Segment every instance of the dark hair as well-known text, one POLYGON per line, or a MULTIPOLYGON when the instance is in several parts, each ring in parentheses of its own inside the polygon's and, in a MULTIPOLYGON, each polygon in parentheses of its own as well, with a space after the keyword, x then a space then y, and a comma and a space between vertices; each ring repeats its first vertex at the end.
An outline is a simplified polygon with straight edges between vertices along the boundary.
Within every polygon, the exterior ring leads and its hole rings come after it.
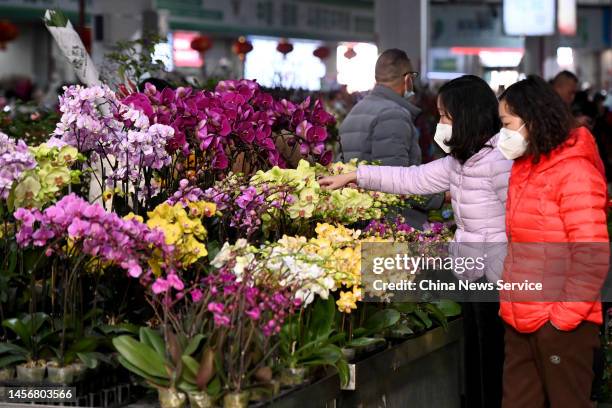
POLYGON ((405 52, 399 49, 389 49, 385 51, 378 57, 375 68, 375 78, 378 83, 391 83, 403 80, 403 76, 411 69, 411 64, 410 60, 405 52))
POLYGON ((597 110, 596 103, 590 100, 588 92, 585 91, 581 91, 576 93, 571 109, 572 115, 575 117, 583 115, 587 116, 593 119, 595 119, 597 115, 597 110))
POLYGON ((578 77, 573 73, 569 71, 565 70, 560 72, 552 79, 552 84, 555 85, 560 82, 569 80, 578 83, 579 81, 578 77))
POLYGON ((598 92, 598 93, 594 95, 593 100, 594 103, 597 103, 605 101, 607 98, 605 94, 601 92, 598 92))
POLYGON ((569 108, 551 86, 541 78, 531 74, 525 79, 512 85, 501 95, 500 100, 506 102, 511 113, 520 117, 525 123, 529 133, 529 142, 526 154, 532 154, 536 164, 540 159, 541 155, 546 155, 567 140, 570 131, 573 126, 574 122, 569 108))
POLYGON ((164 90, 165 88, 169 88, 174 89, 174 87, 167 81, 159 78, 151 77, 141 81, 138 85, 138 89, 140 92, 144 92, 146 84, 149 83, 155 86, 156 90, 160 92, 164 90))
POLYGON ((452 119, 452 136, 447 145, 451 147, 451 155, 463 164, 472 156, 487 145, 490 138, 500 131, 501 125, 498 112, 498 102, 495 94, 488 84, 481 78, 471 75, 466 75, 455 79, 443 85, 439 91, 439 96, 444 109, 452 119))

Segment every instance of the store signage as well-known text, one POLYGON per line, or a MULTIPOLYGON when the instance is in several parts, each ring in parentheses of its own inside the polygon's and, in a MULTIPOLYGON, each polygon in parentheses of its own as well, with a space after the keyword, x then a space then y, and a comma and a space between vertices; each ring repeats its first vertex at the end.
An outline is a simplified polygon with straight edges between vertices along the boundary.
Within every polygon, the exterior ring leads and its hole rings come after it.
MULTIPOLYGON (((79 7, 79 0, 0 0, 0 7, 6 6, 13 7, 39 9, 60 9, 66 11, 78 11, 79 7)), ((91 6, 93 0, 86 0, 86 6, 91 6)))
POLYGON ((507 35, 522 36, 541 36, 552 35, 555 33, 556 9, 556 0, 504 0, 502 14, 504 31, 507 35))
POLYGON ((196 30, 214 33, 267 35, 279 37, 328 39, 354 41, 374 41, 374 8, 361 5, 357 2, 300 2, 292 0, 185 0, 181 1, 169 0, 156 0, 156 8, 168 10, 170 25, 175 29, 196 30))
POLYGON ((522 48, 524 44, 524 39, 517 37, 505 36, 502 29, 501 8, 497 6, 469 5, 445 5, 431 5, 430 18, 431 46, 440 48, 461 47, 489 47, 522 48))

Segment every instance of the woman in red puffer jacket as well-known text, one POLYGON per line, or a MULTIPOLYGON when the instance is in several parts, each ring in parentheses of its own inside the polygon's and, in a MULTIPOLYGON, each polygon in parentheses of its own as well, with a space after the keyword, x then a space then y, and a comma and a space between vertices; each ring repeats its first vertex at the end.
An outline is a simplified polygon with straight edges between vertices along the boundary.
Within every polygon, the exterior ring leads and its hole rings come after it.
POLYGON ((608 270, 609 253, 606 214, 607 193, 603 166, 593 137, 586 128, 574 128, 571 113, 551 87, 542 78, 530 77, 511 86, 500 98, 500 116, 503 126, 498 147, 506 158, 515 160, 510 176, 506 218, 509 249, 504 276, 506 282, 522 282, 529 279, 543 283, 544 292, 536 295, 518 297, 515 293, 501 294, 500 314, 506 324, 503 407, 591 407, 590 398, 594 349, 599 345, 599 326, 603 321, 599 293, 608 270))

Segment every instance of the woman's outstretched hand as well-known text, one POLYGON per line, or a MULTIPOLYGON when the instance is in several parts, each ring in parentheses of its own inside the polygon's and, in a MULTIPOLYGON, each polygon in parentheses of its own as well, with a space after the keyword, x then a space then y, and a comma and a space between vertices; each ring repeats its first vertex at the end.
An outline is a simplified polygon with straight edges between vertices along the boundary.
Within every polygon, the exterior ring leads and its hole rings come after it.
POLYGON ((357 179, 356 172, 352 172, 339 175, 324 177, 317 180, 320 186, 324 188, 324 189, 333 190, 341 188, 351 183, 356 183, 357 179))

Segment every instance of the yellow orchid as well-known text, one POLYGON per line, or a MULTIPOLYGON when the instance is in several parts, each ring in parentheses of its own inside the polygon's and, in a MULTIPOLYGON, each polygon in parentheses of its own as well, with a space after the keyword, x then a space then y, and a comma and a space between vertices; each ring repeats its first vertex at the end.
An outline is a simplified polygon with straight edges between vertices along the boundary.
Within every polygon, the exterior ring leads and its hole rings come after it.
MULTIPOLYGON (((167 203, 163 203, 159 205, 152 211, 148 213, 148 218, 147 225, 151 228, 158 228, 164 232, 166 244, 174 246, 176 256, 183 266, 191 265, 199 259, 208 255, 207 248, 203 242, 206 238, 207 232, 201 221, 201 217, 213 215, 216 210, 215 204, 206 202, 193 202, 184 207, 180 202, 173 205, 167 203)), ((155 272, 156 267, 152 266, 155 272)))
POLYGON ((130 220, 134 219, 139 222, 142 223, 144 222, 143 217, 130 212, 130 213, 123 217, 126 220, 130 220))
POLYGON ((351 291, 347 292, 340 292, 340 299, 336 300, 336 304, 339 310, 344 313, 351 313, 351 311, 357 309, 357 303, 358 299, 354 292, 351 291))

